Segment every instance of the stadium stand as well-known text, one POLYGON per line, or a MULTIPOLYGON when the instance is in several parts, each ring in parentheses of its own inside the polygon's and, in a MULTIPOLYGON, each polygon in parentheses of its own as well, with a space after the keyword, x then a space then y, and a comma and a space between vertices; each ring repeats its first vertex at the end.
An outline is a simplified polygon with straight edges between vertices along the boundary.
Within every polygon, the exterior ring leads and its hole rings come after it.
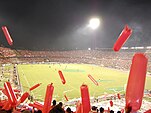
MULTIPOLYGON (((124 49, 119 52, 115 53, 112 49, 107 49, 87 50, 82 50, 62 51, 40 51, 20 50, 16 50, 18 51, 8 48, 0 47, 0 58, 1 70, 0 81, 4 81, 2 82, 8 81, 12 83, 14 88, 19 89, 19 91, 21 87, 20 85, 19 78, 15 64, 24 63, 47 63, 51 62, 64 63, 78 63, 83 64, 81 63, 88 64, 93 64, 101 66, 106 67, 128 71, 130 68, 131 62, 132 56, 133 58, 134 53, 138 52, 142 52, 146 54, 149 59, 148 66, 148 71, 150 74, 151 70, 151 60, 150 62, 151 56, 151 50, 150 48, 138 49, 124 49), (3 65, 7 65, 5 64, 14 64, 14 66, 9 70, 4 69, 3 66, 3 65), (7 76, 6 78, 5 73, 10 72, 9 77, 7 76)), ((99 104, 99 102, 103 101, 101 97, 97 99, 91 99, 91 101, 96 102, 97 102, 97 105, 95 103, 94 106, 100 105, 99 104)), ((0 100, 2 100, 6 99, 6 97, 1 91, 0 93, 0 100)), ((146 95, 150 94, 151 96, 151 92, 150 90, 146 90, 148 91, 145 91, 146 95)), ((112 99, 110 98, 115 96, 114 95, 112 96, 107 96, 107 98, 112 99)), ((66 103, 67 106, 71 105, 71 101, 70 103, 66 103)), ((105 99, 103 104, 102 102, 101 105, 106 104, 105 99)), ((77 100, 72 103, 75 104, 76 104, 77 100)), ((107 109, 106 106, 102 106, 106 109, 107 109)), ((123 97, 124 97, 124 95, 120 95, 123 97)), ((125 100, 120 100, 123 101, 125 100)))

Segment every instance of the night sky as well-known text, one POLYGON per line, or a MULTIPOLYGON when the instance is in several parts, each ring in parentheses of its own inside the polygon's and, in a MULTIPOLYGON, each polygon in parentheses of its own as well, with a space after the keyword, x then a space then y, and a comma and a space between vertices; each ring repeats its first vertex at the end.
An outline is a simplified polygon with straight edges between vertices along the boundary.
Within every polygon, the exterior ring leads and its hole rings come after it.
POLYGON ((1 46, 13 48, 20 49, 43 50, 59 50, 82 49, 86 49, 92 46, 92 42, 95 37, 96 43, 96 47, 101 48, 107 48, 112 47, 122 30, 126 24, 133 29, 133 33, 129 40, 126 42, 125 46, 151 46, 151 0, 0 0, 0 28, 5 24, 8 28, 14 43, 13 47, 11 47, 8 45, 3 33, 0 29, 0 42, 1 46), (90 18, 95 17, 100 18, 101 22, 100 26, 97 30, 93 30, 87 27, 90 18))

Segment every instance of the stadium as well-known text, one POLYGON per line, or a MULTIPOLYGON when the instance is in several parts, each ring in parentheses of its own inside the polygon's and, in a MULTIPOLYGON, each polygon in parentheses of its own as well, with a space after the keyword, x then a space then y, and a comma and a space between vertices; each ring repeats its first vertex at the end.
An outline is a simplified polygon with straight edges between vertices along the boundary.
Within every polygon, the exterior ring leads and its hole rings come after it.
MULTIPOLYGON (((13 88, 20 91, 15 93, 18 95, 18 99, 24 92, 29 91, 29 88, 38 83, 42 84, 36 89, 30 92, 30 96, 32 97, 32 100, 30 99, 23 104, 25 104, 36 101, 43 103, 45 95, 46 89, 47 84, 53 83, 54 87, 54 91, 53 98, 58 101, 62 101, 66 107, 69 106, 75 111, 76 108, 75 105, 78 100, 80 100, 80 86, 83 84, 87 84, 89 88, 91 105, 94 106, 94 105, 98 107, 103 106, 107 111, 108 107, 115 111, 119 111, 125 107, 125 93, 127 81, 129 74, 130 66, 132 57, 135 53, 140 52, 145 53, 148 58, 149 60, 151 55, 151 50, 149 47, 139 48, 136 47, 128 48, 123 47, 120 52, 116 53, 111 49, 107 48, 94 50, 83 50, 61 51, 39 51, 19 50, 15 50, 8 48, 0 47, 1 55, 1 82, 0 87, 3 88, 4 82, 8 81, 12 84, 13 88), (58 73, 58 69, 62 71, 66 80, 66 84, 62 84, 58 73), (88 74, 92 75, 98 83, 100 85, 96 86, 88 77, 88 74), (114 102, 114 106, 112 108, 109 103, 110 99, 114 102), (121 99, 118 99, 117 93, 121 95, 121 99)), ((148 62, 147 76, 146 78, 144 96, 140 112, 143 112, 151 108, 151 85, 149 81, 151 80, 150 73, 151 72, 150 68, 151 64, 150 60, 148 62)), ((6 95, 1 90, 1 94, 0 98, 3 100, 7 99, 6 95)))
POLYGON ((19 1, 15 0, 11 1, 1 1, 0 2, 0 84, 0 113, 151 113, 151 40, 150 38, 151 34, 150 30, 151 18, 151 2, 147 0, 118 0, 109 1, 105 0, 51 0, 45 1, 41 0, 19 1))

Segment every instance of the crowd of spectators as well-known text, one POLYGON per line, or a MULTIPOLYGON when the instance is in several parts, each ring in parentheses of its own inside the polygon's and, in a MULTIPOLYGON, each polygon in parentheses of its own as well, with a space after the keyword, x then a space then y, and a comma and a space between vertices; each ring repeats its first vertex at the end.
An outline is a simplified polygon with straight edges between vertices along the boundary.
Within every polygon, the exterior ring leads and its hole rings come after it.
MULTIPOLYGON (((0 113, 42 113, 42 110, 39 109, 32 106, 31 108, 29 105, 25 105, 27 106, 18 107, 14 107, 8 110, 2 109, 2 106, 0 106, 0 113)), ((59 102, 57 105, 56 100, 53 100, 51 107, 50 105, 49 113, 80 113, 77 111, 72 111, 72 110, 69 106, 65 108, 65 107, 62 102, 59 102)), ((95 106, 91 106, 89 113, 114 113, 114 112, 116 113, 115 111, 109 109, 111 108, 108 108, 108 110, 106 110, 102 107, 99 107, 99 108, 95 106)), ((125 110, 125 113, 129 113, 131 112, 131 108, 126 108, 125 110)), ((122 111, 118 111, 116 112, 118 113, 122 113, 124 109, 120 110, 122 111)), ((79 110, 78 107, 77 110, 79 110)))
POLYGON ((150 60, 151 56, 151 50, 122 50, 119 52, 115 52, 111 49, 90 50, 81 50, 63 51, 39 51, 21 50, 13 50, 5 48, 0 47, 0 63, 41 63, 53 62, 68 63, 80 63, 91 64, 100 65, 106 67, 119 69, 124 70, 128 70, 130 69, 131 61, 133 57, 133 55, 137 52, 141 52, 146 54, 149 59, 148 66, 148 71, 151 72, 151 64, 150 60), (11 55, 6 55, 8 53, 11 55), (7 51, 8 52, 3 52, 3 51, 7 51))
POLYGON ((9 48, 0 47, 0 55, 6 57, 15 57, 16 55, 16 53, 14 52, 15 51, 9 48))

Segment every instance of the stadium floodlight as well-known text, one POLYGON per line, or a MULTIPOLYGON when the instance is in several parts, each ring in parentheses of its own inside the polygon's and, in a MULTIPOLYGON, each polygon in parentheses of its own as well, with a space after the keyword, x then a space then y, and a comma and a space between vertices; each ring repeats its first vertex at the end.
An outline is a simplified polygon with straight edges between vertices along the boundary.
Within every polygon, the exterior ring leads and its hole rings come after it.
POLYGON ((89 22, 89 25, 88 26, 92 29, 94 30, 98 28, 100 24, 100 19, 98 18, 91 18, 89 22))

